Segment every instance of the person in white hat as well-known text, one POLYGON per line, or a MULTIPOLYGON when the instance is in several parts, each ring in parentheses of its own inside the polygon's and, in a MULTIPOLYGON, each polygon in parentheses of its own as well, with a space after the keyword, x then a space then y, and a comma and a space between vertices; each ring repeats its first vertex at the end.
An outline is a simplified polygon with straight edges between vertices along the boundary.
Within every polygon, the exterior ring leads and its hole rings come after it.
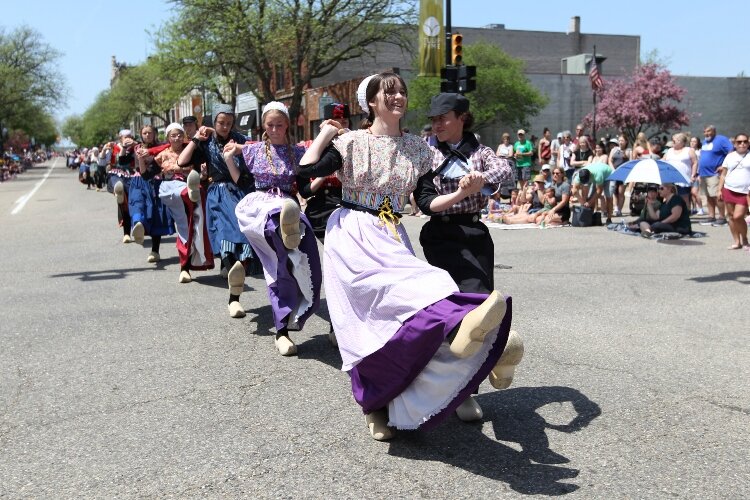
POLYGON ((296 196, 297 167, 305 151, 305 146, 291 144, 289 132, 290 122, 288 110, 284 104, 275 101, 264 105, 261 121, 264 130, 261 142, 247 145, 232 143, 225 145, 224 158, 234 179, 239 178, 241 168, 245 168, 254 176, 255 190, 240 201, 235 210, 240 229, 252 246, 263 267, 276 330, 275 344, 280 354, 287 356, 296 354, 297 347, 289 336, 289 330, 301 330, 306 321, 319 307, 322 276, 317 243, 313 229, 305 215, 301 213, 296 196), (238 167, 234 160, 238 154, 244 158, 245 167, 238 167))
MULTIPOLYGON (((221 258, 222 272, 226 272, 229 289, 228 311, 232 318, 244 318, 246 314, 239 300, 244 288, 247 267, 252 268, 253 254, 250 244, 240 230, 235 213, 235 209, 240 200, 253 189, 251 176, 247 173, 234 181, 223 155, 224 148, 228 143, 244 144, 247 140, 246 136, 234 130, 235 116, 233 108, 227 104, 218 104, 213 107, 214 127, 201 126, 180 154, 177 162, 180 167, 207 165, 209 180, 206 197, 206 223, 208 227, 213 253, 221 258)), ((200 176, 194 167, 187 179, 189 197, 195 202, 200 201, 200 176)), ((243 158, 236 159, 245 171, 243 158)))
MULTIPOLYGON (((510 384, 514 367, 520 360, 522 347, 508 349, 509 354, 501 359, 510 331, 510 301, 495 291, 491 294, 462 294, 448 273, 416 257, 407 234, 399 219, 412 191, 418 199, 426 189, 435 193, 432 150, 419 136, 401 132, 400 122, 407 110, 407 89, 402 77, 393 73, 382 73, 366 78, 357 90, 358 102, 367 116, 363 129, 339 135, 340 126, 330 121, 324 123, 319 134, 301 161, 300 176, 317 177, 337 173, 342 183, 342 207, 330 216, 326 233, 324 277, 329 309, 345 371, 351 376, 353 396, 364 412, 366 423, 374 440, 392 439, 394 429, 432 428, 458 408, 488 375, 498 386, 510 384)), ((433 197, 429 209, 439 213, 482 187, 478 179, 450 194, 433 197)))
MULTIPOLYGON (((178 158, 184 147, 185 129, 178 123, 172 123, 166 127, 165 133, 169 146, 155 156, 154 163, 159 166, 162 179, 158 190, 159 199, 168 209, 174 221, 177 233, 176 243, 180 264, 179 284, 192 282, 191 270, 213 269, 214 259, 205 222, 205 204, 199 199, 195 202, 190 198, 186 180, 193 170, 191 166, 182 167, 178 166, 178 158)), ((201 190, 201 195, 205 198, 205 190, 201 190)))

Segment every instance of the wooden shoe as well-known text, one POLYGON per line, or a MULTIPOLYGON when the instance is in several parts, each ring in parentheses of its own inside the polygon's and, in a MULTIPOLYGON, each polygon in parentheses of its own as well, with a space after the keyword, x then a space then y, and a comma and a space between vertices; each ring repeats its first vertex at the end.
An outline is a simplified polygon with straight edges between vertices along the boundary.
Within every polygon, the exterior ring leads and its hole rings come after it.
POLYGON ((282 356, 291 356, 297 353, 297 347, 291 340, 288 336, 282 336, 275 338, 275 345, 277 349, 282 356))
POLYGON ((456 413, 459 419, 465 422, 471 422, 481 420, 483 417, 483 412, 480 406, 472 396, 469 396, 460 406, 456 408, 456 413))
POLYGON ((230 295, 239 295, 244 291, 245 275, 244 267, 241 262, 237 261, 228 272, 227 277, 230 295))
POLYGON ((481 347, 487 333, 500 324, 506 312, 507 307, 503 296, 497 291, 493 291, 484 302, 465 316, 460 324, 458 332, 450 346, 451 352, 459 358, 468 358, 477 352, 481 347))
POLYGON ((145 237, 145 228, 141 222, 137 222, 133 227, 131 232, 133 240, 138 244, 143 244, 145 237))
POLYGON ((124 186, 122 182, 123 181, 118 181, 114 186, 113 190, 115 195, 117 204, 123 204, 124 202, 124 186))
POLYGON ((184 270, 180 272, 180 273, 178 281, 180 283, 189 283, 193 280, 189 272, 185 270, 184 270))
POLYGON ((160 261, 160 257, 159 253, 152 251, 147 258, 147 262, 152 263, 156 263, 160 261))
POLYGON ((124 235, 122 241, 125 244, 131 243, 132 241, 132 237, 131 239, 130 235, 124 235))
POLYGON ((193 169, 189 174, 186 181, 187 185, 189 199, 193 202, 196 203, 200 202, 201 198, 200 193, 200 174, 193 169))
POLYGON ((365 415, 365 420, 371 435, 376 441, 383 441, 391 439, 395 436, 394 430, 387 425, 388 421, 387 409, 381 409, 365 415))
POLYGON ((244 310, 239 301, 233 301, 228 304, 228 306, 230 317, 235 318, 243 318, 246 314, 244 310))
POLYGON ((301 238, 300 229, 300 207, 292 199, 285 199, 283 203, 280 215, 280 230, 283 243, 287 249, 295 249, 299 246, 301 238))
POLYGON ((522 359, 524 352, 523 342, 519 334, 515 331, 510 331, 508 339, 504 350, 496 365, 491 371, 488 378, 492 386, 497 389, 506 389, 512 384, 515 369, 522 359))

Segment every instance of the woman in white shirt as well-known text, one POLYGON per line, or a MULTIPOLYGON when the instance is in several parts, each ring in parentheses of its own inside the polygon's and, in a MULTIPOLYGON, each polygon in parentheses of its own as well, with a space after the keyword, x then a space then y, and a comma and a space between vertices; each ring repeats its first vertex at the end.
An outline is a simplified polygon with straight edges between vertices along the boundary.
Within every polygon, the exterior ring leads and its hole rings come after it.
POLYGON ((727 220, 734 242, 728 249, 732 250, 748 247, 747 225, 744 219, 748 209, 750 186, 750 158, 748 154, 749 145, 748 140, 748 134, 740 133, 735 136, 734 144, 735 150, 727 155, 722 165, 719 186, 718 200, 723 200, 726 205, 727 220))
POLYGON ((698 171, 698 161, 695 152, 691 147, 687 146, 688 140, 686 134, 682 133, 673 134, 673 147, 666 152, 663 159, 677 168, 687 180, 683 183, 674 183, 678 188, 678 193, 685 201, 688 206, 690 206, 691 187, 691 181, 693 177, 698 171))

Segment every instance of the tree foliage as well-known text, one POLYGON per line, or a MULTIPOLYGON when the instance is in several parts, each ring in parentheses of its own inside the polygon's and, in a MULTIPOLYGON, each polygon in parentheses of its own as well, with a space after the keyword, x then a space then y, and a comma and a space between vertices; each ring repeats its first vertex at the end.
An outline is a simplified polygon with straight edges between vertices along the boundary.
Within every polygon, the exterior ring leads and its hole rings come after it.
MULTIPOLYGON (((464 47, 464 60, 467 65, 477 66, 476 90, 466 94, 471 104, 470 108, 475 120, 474 128, 478 130, 495 123, 502 123, 511 126, 527 126, 529 117, 533 116, 546 106, 548 99, 532 86, 525 74, 523 61, 513 58, 496 46, 485 42, 479 42, 464 47)), ((409 83, 409 107, 413 112, 408 123, 412 127, 422 122, 429 107, 430 98, 440 92, 440 79, 436 77, 417 77, 409 83)))
POLYGON ((172 60, 181 60, 192 67, 194 75, 202 75, 210 79, 203 85, 210 87, 218 76, 222 80, 215 87, 222 102, 234 102, 235 95, 222 95, 222 89, 236 90, 238 82, 246 84, 263 103, 284 97, 290 98, 289 110, 293 123, 299 114, 304 90, 314 79, 326 76, 342 62, 372 54, 378 43, 391 43, 404 48, 412 46, 409 34, 403 24, 414 20, 414 9, 411 3, 392 0, 233 0, 229 2, 216 0, 171 0, 180 7, 178 17, 160 30, 158 44, 160 51, 177 49, 172 60), (277 89, 287 89, 283 96, 277 89))
MULTIPOLYGON (((678 85, 670 72, 657 63, 650 63, 636 68, 629 78, 621 80, 608 80, 603 88, 597 92, 598 103, 596 110, 597 126, 619 129, 633 144, 638 133, 648 131, 650 137, 677 130, 689 125, 690 119, 688 113, 679 106, 687 91, 678 85)), ((590 126, 594 115, 591 113, 584 118, 584 126, 590 126)))
POLYGON ((53 144, 56 137, 54 122, 49 111, 52 107, 63 104, 68 95, 64 80, 56 67, 56 61, 61 54, 44 42, 40 34, 28 27, 22 26, 9 33, 0 27, 0 129, 6 128, 10 131, 21 130, 30 137, 34 137, 38 144, 53 144))
POLYGON ((191 90, 192 86, 181 77, 188 70, 172 69, 158 57, 149 57, 144 63, 124 69, 112 88, 109 96, 109 100, 128 106, 127 114, 161 117, 167 124, 170 120, 170 111, 178 100, 191 90))

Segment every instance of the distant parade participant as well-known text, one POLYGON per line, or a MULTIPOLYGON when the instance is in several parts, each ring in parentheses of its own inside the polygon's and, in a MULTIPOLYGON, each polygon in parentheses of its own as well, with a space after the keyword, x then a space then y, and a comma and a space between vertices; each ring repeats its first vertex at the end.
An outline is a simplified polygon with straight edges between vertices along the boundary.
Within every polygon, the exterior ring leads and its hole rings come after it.
POLYGON ((106 181, 107 169, 110 163, 112 154, 112 143, 106 143, 102 148, 98 156, 97 161, 95 180, 97 188, 96 187, 97 192, 102 190, 106 181))
POLYGON ((296 181, 299 162, 305 151, 303 145, 292 146, 289 134, 290 123, 288 110, 284 104, 275 101, 264 105, 261 121, 264 131, 261 142, 250 144, 228 143, 224 150, 224 158, 234 180, 240 179, 240 168, 249 169, 255 183, 255 190, 240 201, 235 211, 241 230, 246 237, 263 267, 276 330, 275 344, 280 354, 289 356, 297 353, 297 347, 289 337, 289 330, 301 330, 305 322, 319 307, 321 282, 322 278, 317 244, 311 225, 300 209, 296 196, 296 181), (241 152, 246 164, 238 168, 233 159, 241 152))
MULTIPOLYGON (((330 215, 326 234, 324 272, 327 300, 345 370, 350 374, 354 398, 362 408, 371 437, 382 441, 394 437, 393 428, 412 429, 434 427, 462 404, 488 375, 509 385, 520 356, 515 352, 501 358, 510 332, 510 301, 494 290, 491 295, 461 293, 450 275, 416 257, 399 217, 411 193, 432 185, 433 152, 422 138, 401 132, 400 121, 406 114, 407 92, 403 78, 390 72, 367 77, 358 88, 358 102, 368 116, 366 129, 340 134, 341 128, 337 122, 327 121, 301 161, 300 176, 322 177, 336 172, 342 183, 342 207, 330 215)), ((434 212, 445 210, 481 188, 481 179, 471 178, 454 193, 433 198, 429 209, 434 212)))
POLYGON ((131 178, 129 192, 128 207, 133 225, 131 236, 136 243, 142 244, 146 235, 151 236, 151 251, 147 258, 148 263, 157 263, 160 259, 159 250, 162 236, 174 234, 174 223, 166 207, 159 198, 159 186, 162 180, 160 167, 154 162, 154 154, 164 149, 169 145, 160 145, 156 140, 156 130, 153 126, 147 125, 141 129, 142 143, 136 146, 133 153, 136 159, 137 169, 131 178))
MULTIPOLYGON (((300 195, 307 199, 305 213, 313 228, 316 237, 323 243, 327 221, 332 212, 340 206, 342 190, 341 183, 335 174, 308 180, 300 177, 299 189, 300 195)), ((350 113, 348 104, 332 103, 324 106, 323 120, 336 120, 344 130, 348 131, 350 124, 350 113)))
POLYGON ((214 265, 212 252, 205 223, 205 190, 201 189, 197 196, 193 193, 194 202, 187 188, 187 177, 199 175, 189 166, 184 168, 179 166, 177 160, 185 146, 184 141, 185 135, 183 127, 178 123, 170 123, 165 132, 169 147, 156 155, 154 161, 161 169, 162 181, 159 186, 159 198, 168 209, 177 229, 176 244, 180 261, 179 283, 188 283, 193 280, 189 270, 199 270, 212 269, 214 265))
MULTIPOLYGON (((218 104, 213 108, 214 128, 201 126, 179 156, 178 163, 180 167, 207 164, 209 182, 206 199, 206 223, 214 255, 220 255, 223 268, 228 270, 227 277, 229 289, 228 311, 232 318, 242 318, 247 314, 239 301, 240 296, 243 291, 246 272, 245 263, 249 263, 253 256, 250 244, 240 230, 235 212, 236 205, 247 194, 253 190, 252 178, 248 175, 241 176, 236 183, 233 179, 223 157, 223 148, 231 141, 243 145, 247 140, 246 136, 234 130, 235 115, 231 106, 226 104, 218 104)), ((200 176, 190 175, 187 180, 188 192, 193 194, 192 200, 199 191, 200 176)), ((246 170, 243 159, 239 157, 234 160, 239 163, 240 170, 246 170)))
POLYGON ((123 243, 129 243, 133 240, 130 235, 131 227, 131 219, 128 207, 128 194, 131 177, 134 171, 135 163, 133 152, 137 144, 133 138, 132 130, 124 129, 119 132, 119 142, 113 145, 112 165, 107 175, 107 187, 109 192, 115 195, 118 211, 118 223, 123 229, 123 243))
MULTIPOLYGON (((327 221, 330 216, 341 204, 342 189, 341 183, 335 174, 327 176, 310 179, 298 177, 299 193, 301 197, 306 198, 305 213, 312 226, 316 237, 324 244, 327 221)), ((334 120, 341 126, 343 131, 349 131, 351 115, 348 104, 336 103, 331 103, 323 107, 323 120, 334 120)), ((331 323, 328 337, 330 342, 335 346, 337 345, 332 323, 331 323)), ((307 141, 306 146, 310 145, 313 141, 307 141)))

